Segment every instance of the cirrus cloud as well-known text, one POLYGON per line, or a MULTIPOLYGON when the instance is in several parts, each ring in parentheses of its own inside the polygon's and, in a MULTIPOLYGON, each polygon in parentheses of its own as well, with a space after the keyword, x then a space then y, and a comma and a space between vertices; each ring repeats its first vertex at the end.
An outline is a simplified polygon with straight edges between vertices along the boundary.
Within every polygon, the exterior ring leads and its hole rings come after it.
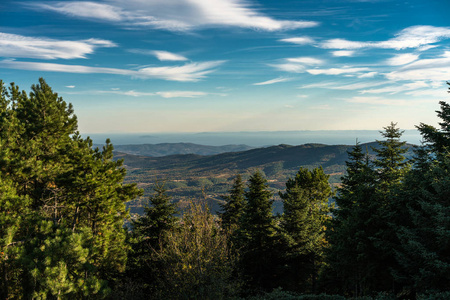
POLYGON ((304 28, 317 26, 318 22, 306 21, 277 20, 266 15, 249 6, 248 2, 241 0, 187 0, 153 1, 129 0, 125 2, 121 0, 112 0, 108 1, 63 1, 43 3, 28 4, 28 6, 36 9, 52 11, 70 16, 96 21, 112 22, 119 25, 132 26, 140 26, 171 30, 190 30, 201 27, 232 26, 270 31, 304 28))
POLYGON ((214 72, 215 68, 224 63, 224 61, 211 61, 196 63, 191 63, 180 66, 148 67, 142 67, 136 70, 87 66, 79 65, 73 65, 49 63, 26 62, 20 61, 2 60, 4 61, 0 61, 0 67, 4 68, 24 70, 72 73, 91 74, 89 73, 123 75, 145 79, 161 79, 170 81, 191 82, 198 81, 205 78, 207 74, 214 72))
POLYGON ((421 25, 417 26, 411 26, 400 31, 394 38, 384 41, 376 41, 378 42, 370 41, 369 42, 363 41, 351 41, 343 39, 333 39, 323 42, 320 46, 326 49, 340 49, 353 50, 365 48, 373 48, 392 49, 399 50, 411 48, 418 48, 430 45, 445 39, 450 38, 450 27, 444 27, 424 26, 421 25))
POLYGON ((91 38, 92 39, 74 41, 64 40, 59 40, 47 38, 41 38, 31 37, 14 34, 2 33, 0 31, 0 56, 4 57, 19 58, 57 59, 65 59, 86 58, 88 54, 92 54, 96 48, 103 47, 116 47, 116 44, 111 41, 91 38))

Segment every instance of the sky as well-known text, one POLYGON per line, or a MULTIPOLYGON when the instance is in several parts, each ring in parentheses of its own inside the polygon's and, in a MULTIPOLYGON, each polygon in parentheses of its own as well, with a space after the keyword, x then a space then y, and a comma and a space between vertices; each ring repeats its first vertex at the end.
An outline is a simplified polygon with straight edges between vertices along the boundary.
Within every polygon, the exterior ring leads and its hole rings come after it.
POLYGON ((410 129, 422 122, 436 126, 438 121, 435 111, 439 109, 439 101, 450 101, 446 81, 450 81, 450 0, 146 0, 38 1, 1 0, 0 5, 0 79, 7 83, 14 82, 26 91, 42 77, 64 100, 73 104, 81 133, 138 133, 321 130, 379 130, 395 121, 401 129, 410 129))

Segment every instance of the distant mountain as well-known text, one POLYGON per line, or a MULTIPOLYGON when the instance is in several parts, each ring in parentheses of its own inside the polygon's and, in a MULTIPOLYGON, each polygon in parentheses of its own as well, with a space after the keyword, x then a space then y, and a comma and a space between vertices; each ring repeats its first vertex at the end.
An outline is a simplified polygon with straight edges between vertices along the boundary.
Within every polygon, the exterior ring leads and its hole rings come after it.
POLYGON ((157 157, 172 155, 187 154, 208 155, 212 155, 229 152, 236 152, 249 150, 255 148, 245 145, 234 145, 214 146, 202 145, 191 143, 161 143, 157 144, 126 145, 118 145, 114 146, 116 151, 134 155, 157 157))
MULTIPOLYGON (((149 158, 142 154, 137 155, 125 155, 127 154, 138 153, 132 148, 140 145, 131 145, 127 152, 123 151, 119 145, 116 149, 116 157, 120 157, 125 159, 125 164, 133 168, 144 168, 148 170, 175 170, 182 169, 186 171, 193 170, 197 171, 220 172, 226 169, 242 172, 250 168, 255 168, 264 169, 265 167, 274 163, 283 163, 283 169, 292 170, 297 170, 302 166, 322 166, 325 168, 335 165, 344 165, 347 158, 347 152, 354 146, 343 145, 307 144, 296 146, 282 144, 280 145, 253 149, 245 151, 224 153, 213 155, 200 155, 196 154, 182 155, 171 155, 149 158)), ((363 149, 367 147, 369 154, 373 155, 372 147, 379 147, 377 142, 362 144, 363 149)), ((407 144, 409 151, 405 156, 412 156, 412 145, 407 144)), ((179 144, 174 144, 176 148, 184 143, 179 144)))
MULTIPOLYGON (((238 152, 230 152, 213 155, 200 155, 196 154, 172 155, 157 157, 152 157, 141 155, 136 155, 115 151, 115 159, 124 159, 124 164, 127 169, 126 181, 137 183, 139 187, 143 188, 146 195, 152 194, 152 187, 155 182, 164 182, 169 195, 182 206, 189 199, 207 197, 214 212, 219 209, 218 203, 222 201, 220 196, 226 194, 230 190, 232 182, 236 174, 241 174, 245 179, 258 168, 265 173, 276 200, 278 199, 278 191, 283 190, 287 179, 293 177, 300 167, 311 168, 321 166, 330 177, 330 183, 338 186, 341 177, 346 171, 345 163, 348 159, 347 153, 353 146, 343 145, 307 144, 296 146, 281 144, 281 145, 259 148, 238 152)), ((141 202, 128 203, 133 213, 142 213, 142 205, 146 204, 141 202)), ((362 144, 363 149, 367 149, 370 155, 375 155, 371 147, 379 147, 377 142, 362 144)), ((412 149, 413 145, 407 144, 408 151, 405 156, 412 157, 413 153, 412 149)), ((275 211, 280 212, 280 202, 275 200, 275 211)))

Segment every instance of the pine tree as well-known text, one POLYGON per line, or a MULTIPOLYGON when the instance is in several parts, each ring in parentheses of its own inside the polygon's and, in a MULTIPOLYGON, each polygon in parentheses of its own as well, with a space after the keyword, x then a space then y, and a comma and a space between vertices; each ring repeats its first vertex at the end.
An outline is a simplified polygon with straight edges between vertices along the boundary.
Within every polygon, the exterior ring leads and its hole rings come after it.
POLYGON ((176 217, 177 210, 175 204, 171 203, 170 198, 167 194, 163 184, 156 184, 153 189, 155 193, 149 198, 150 206, 145 207, 145 214, 132 223, 131 243, 132 249, 128 258, 127 271, 127 276, 140 285, 139 289, 145 294, 151 293, 156 287, 157 280, 163 268, 163 264, 158 253, 164 250, 168 242, 168 237, 176 231, 178 227, 178 217, 176 217))
POLYGON ((244 192, 244 183, 242 179, 241 175, 238 174, 235 179, 231 190, 229 195, 222 197, 226 202, 225 204, 221 205, 222 211, 219 215, 221 218, 221 223, 222 229, 226 232, 231 233, 235 230, 239 228, 240 221, 243 213, 245 203, 244 192))
POLYGON ((242 219, 242 223, 238 233, 240 240, 241 249, 240 264, 240 269, 246 280, 247 290, 255 292, 268 291, 279 285, 279 256, 277 252, 280 244, 277 229, 278 229, 272 212, 273 196, 272 192, 268 190, 268 186, 267 181, 258 170, 248 179, 248 189, 245 193, 246 204, 242 219))
MULTIPOLYGON (((29 95, 12 83, 8 91, 2 86, 0 113, 3 117, 0 123, 0 177, 11 182, 17 196, 26 199, 30 213, 22 216, 26 232, 17 231, 10 244, 21 246, 14 273, 20 274, 20 281, 8 281, 9 290, 16 290, 26 298, 60 296, 82 297, 95 294, 99 298, 105 296, 109 289, 107 283, 112 281, 116 274, 123 271, 126 262, 127 248, 124 243, 125 239, 124 220, 127 216, 125 202, 134 198, 142 193, 133 185, 123 184, 125 169, 121 166, 123 161, 114 161, 112 154, 113 148, 108 140, 102 150, 92 148, 91 139, 82 140, 77 131, 77 120, 72 107, 56 94, 44 80, 40 79, 38 84, 33 86, 29 95)), ((14 230, 14 224, 5 231, 14 230)))
POLYGON ((426 144, 416 151, 414 168, 406 178, 402 191, 401 197, 408 200, 405 210, 408 215, 408 222, 398 223, 397 235, 400 241, 400 246, 396 250, 396 257, 399 265, 394 274, 398 282, 404 285, 406 292, 413 295, 428 290, 449 291, 448 282, 450 278, 450 217, 450 151, 450 106, 444 102, 440 102, 441 110, 436 112, 441 120, 440 124, 441 130, 422 123, 417 127, 423 137, 426 144))
POLYGON ((329 266, 323 279, 325 285, 328 290, 356 297, 363 296, 373 288, 372 282, 373 270, 371 255, 375 251, 369 236, 374 230, 368 222, 376 212, 369 208, 374 208, 370 203, 374 200, 375 188, 375 174, 372 167, 368 152, 363 152, 361 145, 357 143, 348 154, 346 175, 341 178, 342 184, 338 190, 335 199, 336 207, 333 211, 333 217, 326 232, 330 246, 327 252, 327 262, 329 266))
POLYGON ((401 185, 404 180, 405 176, 410 169, 410 164, 406 159, 404 155, 408 150, 404 147, 406 143, 401 141, 402 131, 396 127, 396 124, 391 122, 381 133, 385 140, 381 141, 377 141, 380 148, 373 148, 377 155, 377 157, 374 162, 375 169, 376 189, 371 201, 368 204, 368 209, 375 213, 366 221, 372 228, 369 238, 372 242, 373 250, 369 257, 372 265, 372 276, 371 281, 373 285, 372 289, 378 291, 383 291, 396 292, 401 287, 395 286, 395 279, 392 274, 393 269, 397 268, 394 249, 400 244, 395 232, 397 225, 405 220, 405 204, 399 196, 401 185))
POLYGON ((295 177, 286 181, 286 192, 279 195, 283 201, 284 212, 282 218, 282 228, 287 235, 289 243, 288 258, 288 263, 290 274, 287 279, 291 281, 293 285, 288 289, 306 292, 315 292, 318 273, 324 258, 324 249, 327 243, 325 239, 325 226, 329 211, 328 199, 332 194, 332 190, 328 182, 329 176, 325 174, 321 167, 310 171, 304 168, 300 168, 295 177))

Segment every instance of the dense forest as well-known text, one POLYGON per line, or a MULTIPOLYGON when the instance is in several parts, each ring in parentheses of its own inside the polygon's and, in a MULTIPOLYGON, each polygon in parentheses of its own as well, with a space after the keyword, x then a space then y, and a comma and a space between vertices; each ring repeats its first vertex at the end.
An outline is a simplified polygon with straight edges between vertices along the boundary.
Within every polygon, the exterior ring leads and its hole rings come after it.
POLYGON ((182 213, 167 193, 164 182, 155 182, 149 205, 139 218, 131 220, 125 203, 142 196, 143 192, 134 183, 124 183, 126 172, 122 160, 113 160, 113 147, 108 139, 101 149, 94 147, 90 138, 83 139, 77 130, 77 121, 73 107, 56 94, 42 78, 28 93, 12 83, 8 88, 0 82, 0 299, 449 299, 450 292, 450 105, 440 101, 440 128, 421 123, 417 126, 425 144, 416 148, 413 159, 405 159, 406 148, 401 131, 394 122, 385 127, 371 156, 368 150, 357 143, 348 153, 346 169, 338 190, 331 189, 328 176, 322 167, 301 168, 284 183, 285 187, 278 195, 283 205, 282 214, 273 214, 274 195, 263 173, 257 170, 246 180, 237 173, 232 187, 223 197, 224 203, 218 216, 209 212, 206 193, 203 199, 191 199, 182 213))

